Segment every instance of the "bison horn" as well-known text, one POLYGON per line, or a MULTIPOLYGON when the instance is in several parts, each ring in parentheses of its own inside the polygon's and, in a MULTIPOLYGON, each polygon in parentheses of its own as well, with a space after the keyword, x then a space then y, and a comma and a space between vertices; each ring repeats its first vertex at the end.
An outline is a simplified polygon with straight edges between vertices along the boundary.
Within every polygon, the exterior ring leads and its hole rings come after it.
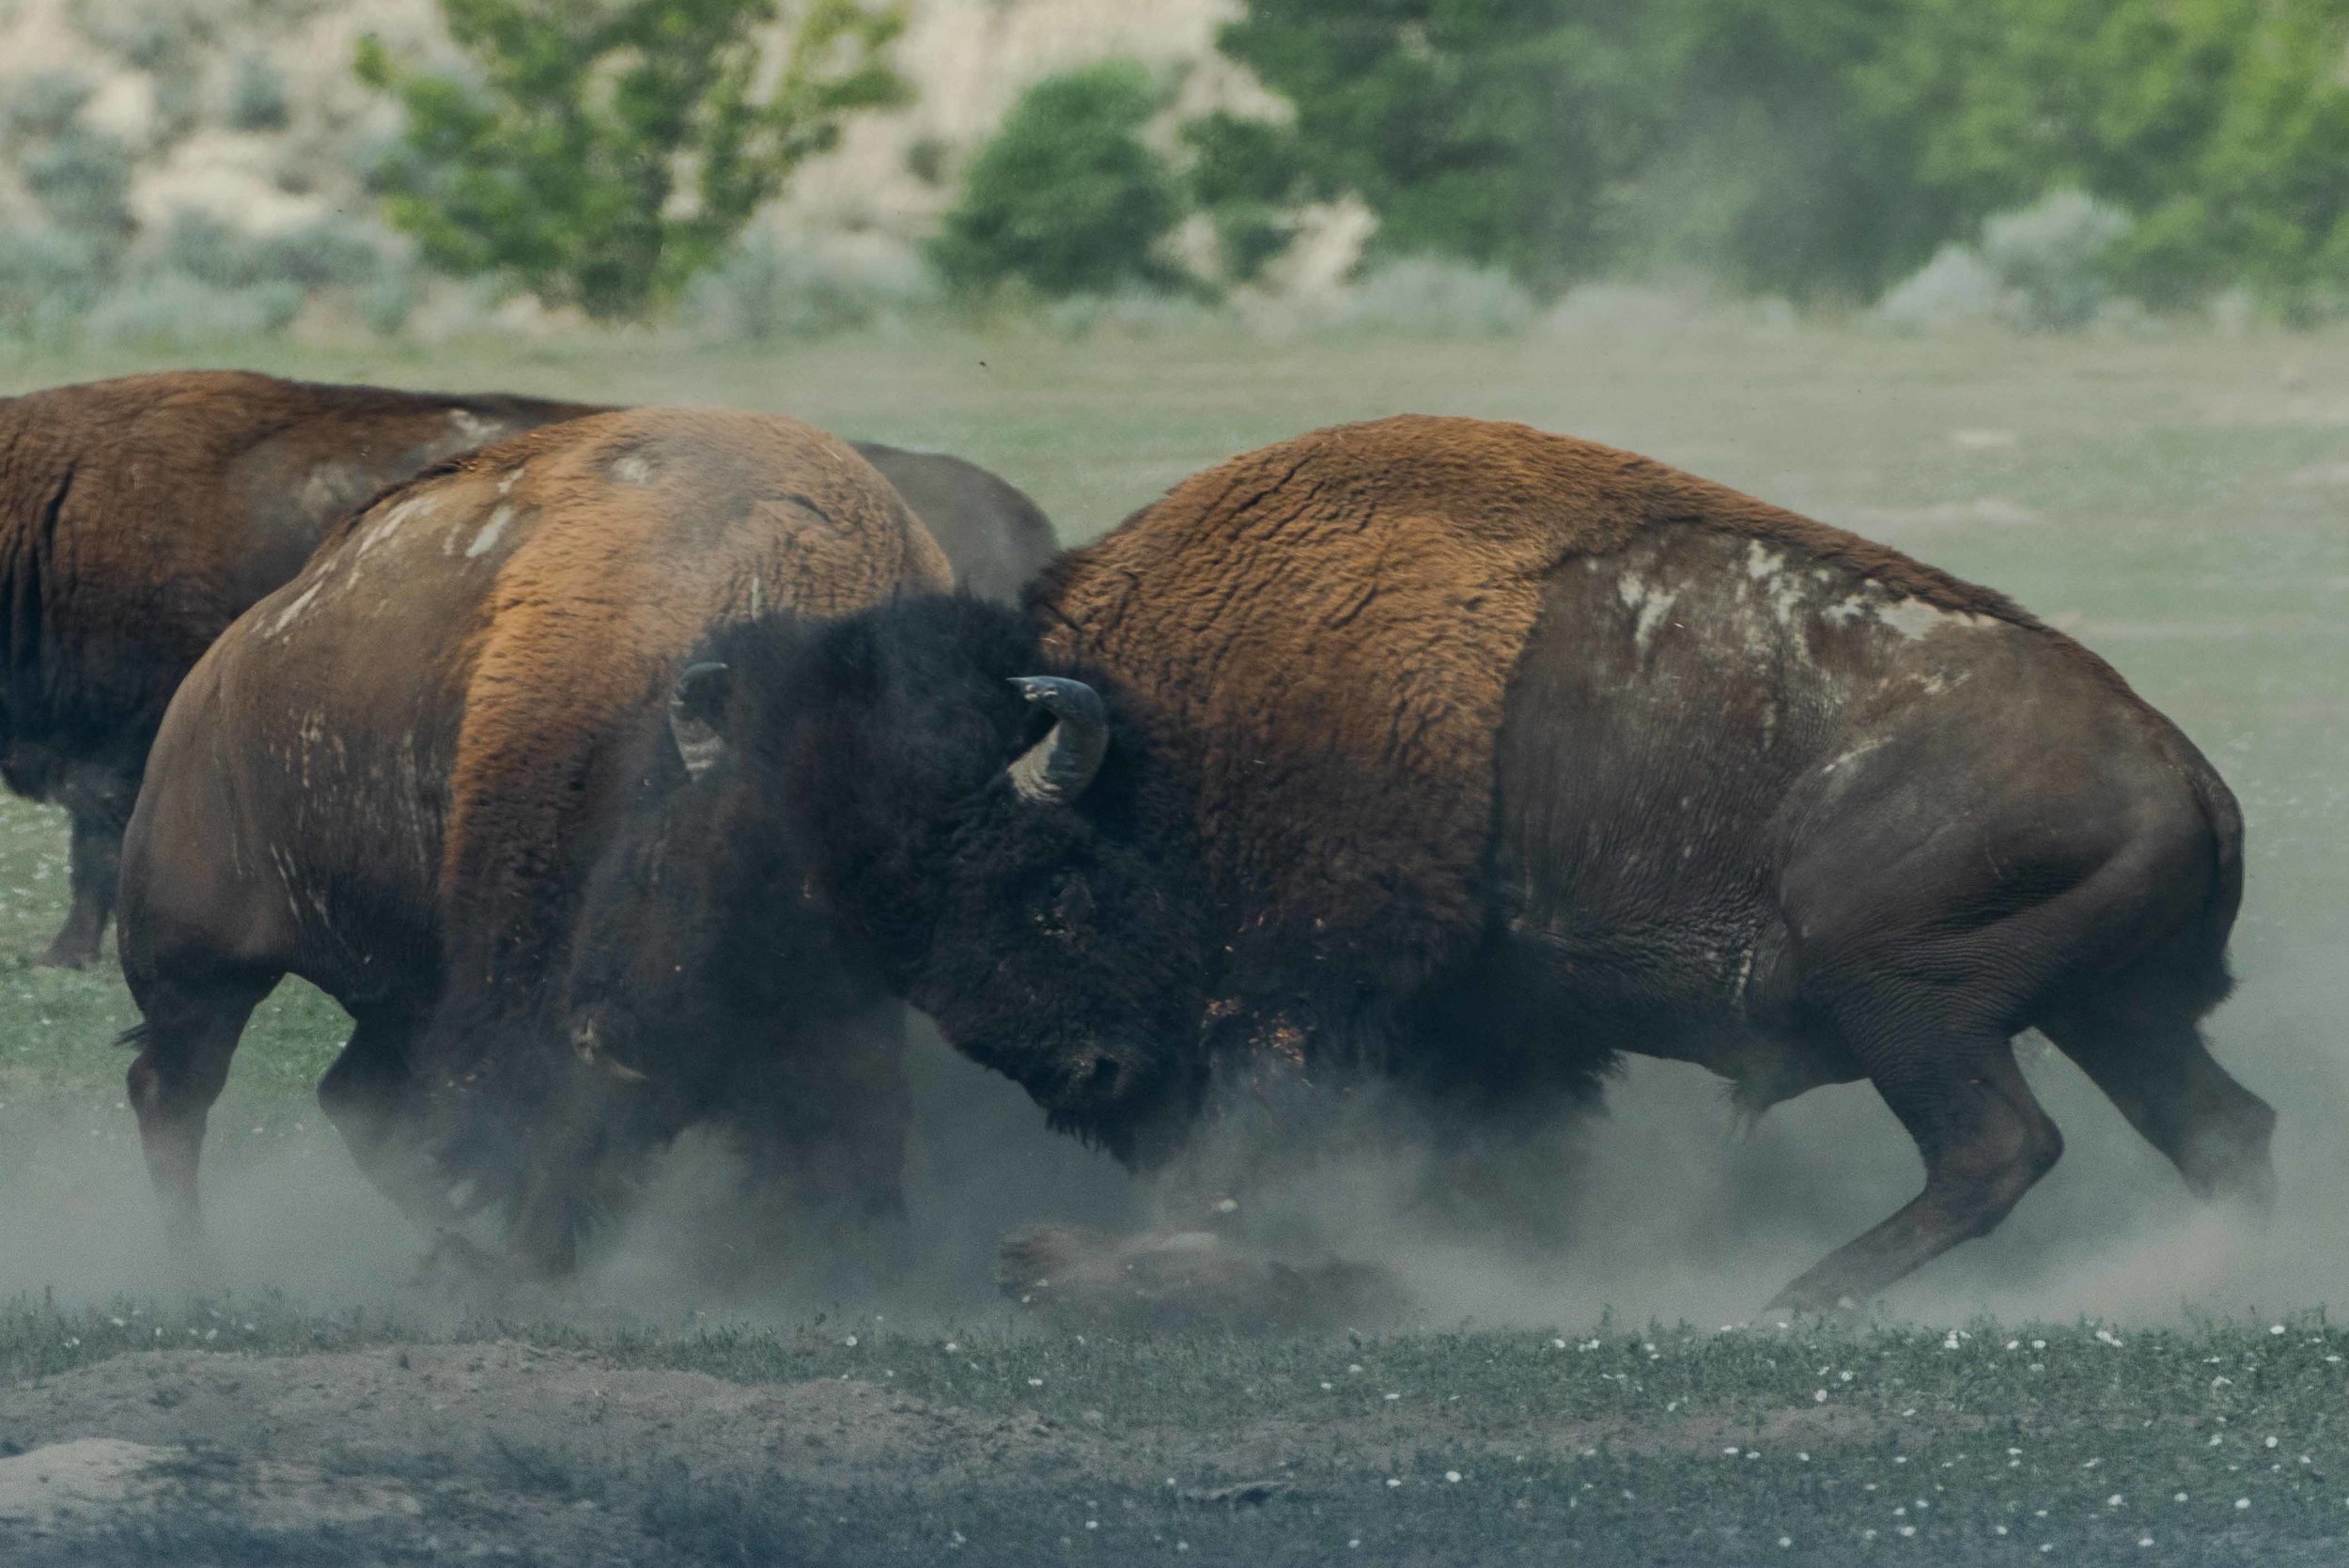
POLYGON ((1037 803, 1068 803, 1082 794, 1096 776, 1110 743, 1102 699, 1089 685, 1069 678, 1034 675, 1014 677, 1011 683, 1028 702, 1041 706, 1055 715, 1056 721, 1049 732, 1007 767, 1012 788, 1023 799, 1037 803))
POLYGON ((719 662, 700 662, 688 667, 677 677, 668 702, 668 720, 677 753, 691 778, 699 779, 722 759, 726 745, 714 722, 723 711, 730 689, 731 673, 728 665, 719 662))

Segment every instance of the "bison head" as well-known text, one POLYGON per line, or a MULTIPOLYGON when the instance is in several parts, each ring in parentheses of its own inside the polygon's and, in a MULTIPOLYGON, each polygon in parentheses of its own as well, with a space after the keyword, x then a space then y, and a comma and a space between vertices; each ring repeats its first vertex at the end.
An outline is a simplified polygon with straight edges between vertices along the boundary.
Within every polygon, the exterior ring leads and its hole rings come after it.
POLYGON ((1170 1152, 1206 1083, 1198 1029, 1206 996, 1205 911, 1187 814, 1150 769, 1143 741, 1082 671, 1050 670, 1019 615, 961 597, 908 600, 821 627, 770 620, 716 639, 683 679, 670 711, 680 760, 699 778, 723 766, 763 793, 805 879, 805 893, 840 940, 931 1017, 957 1049, 1026 1087, 1053 1123, 1143 1166, 1170 1152))

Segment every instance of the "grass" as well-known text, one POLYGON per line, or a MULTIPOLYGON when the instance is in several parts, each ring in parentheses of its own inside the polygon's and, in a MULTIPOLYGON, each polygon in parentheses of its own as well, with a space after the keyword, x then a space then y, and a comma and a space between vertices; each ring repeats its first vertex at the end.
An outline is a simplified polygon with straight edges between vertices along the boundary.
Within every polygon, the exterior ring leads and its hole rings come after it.
MULTIPOLYGON (((2349 1333, 2313 1315, 2277 1323, 2116 1331, 2094 1323, 2018 1327, 1604 1328, 1586 1337, 1473 1331, 1344 1340, 864 1333, 746 1327, 633 1334, 482 1323, 461 1333, 600 1353, 618 1364, 699 1371, 750 1385, 857 1377, 910 1398, 1100 1436, 1100 1463, 1087 1474, 1009 1459, 976 1481, 879 1477, 845 1486, 811 1484, 789 1470, 692 1474, 654 1453, 630 1465, 502 1446, 474 1480, 501 1492, 631 1514, 646 1536, 682 1561, 881 1563, 1166 1560, 1279 1563, 1368 1561, 1844 1562, 1879 1549, 1931 1562, 2331 1562, 2349 1547, 2349 1333), (1202 1489, 1270 1476, 1286 1487, 1255 1508, 1197 1501, 1202 1489)), ((326 1320, 268 1303, 211 1301, 60 1313, 22 1299, 0 1313, 0 1377, 50 1374, 128 1351, 193 1343, 266 1357, 400 1342, 420 1332, 362 1312, 326 1320)))
MULTIPOLYGON (((1007 1464, 968 1483, 881 1475, 844 1492, 796 1476, 690 1474, 653 1453, 614 1471, 552 1451, 507 1453, 500 1486, 626 1512, 648 1561, 734 1562, 1850 1562, 2332 1563, 2349 1559, 2349 1339, 2322 1313, 2326 1286, 2260 1320, 1941 1327, 1472 1329, 1334 1342, 1015 1332, 974 1299, 970 1332, 844 1334, 837 1324, 659 1331, 511 1324, 467 1327, 752 1384, 856 1377, 930 1403, 1096 1436, 1103 1465, 1081 1474, 1007 1464), (1182 1493, 1267 1473, 1290 1484, 1260 1506, 1201 1505, 1182 1493)), ((2340 958, 2349 937, 2349 343, 2338 338, 1897 342, 1840 333, 1720 329, 1650 339, 1452 343, 1060 342, 1041 337, 837 343, 733 356, 628 341, 335 350, 272 343, 245 362, 295 375, 784 408, 845 433, 957 451, 1013 477, 1080 540, 1221 456, 1321 423, 1409 409, 1516 418, 1633 447, 1876 536, 2012 594, 2100 650, 2214 756, 2246 805, 2250 888, 2234 951, 2243 991, 2216 1022, 2221 1054, 2280 1108, 2301 1176, 2341 1177, 2340 958)), ((0 801, 0 1205, 70 1188, 75 1172, 28 1169, 68 1145, 134 1162, 110 1038, 132 1019, 118 976, 30 968, 63 910, 65 832, 55 813, 0 801)), ((187 1344, 266 1357, 448 1335, 447 1327, 274 1298, 132 1300, 90 1309, 43 1307, 36 1294, 0 1314, 0 1383, 48 1375, 132 1350, 187 1344)), ((2174 1186, 2088 1094, 2042 1077, 2074 1152, 1978 1257, 2027 1254, 2057 1272, 2087 1229, 2140 1222, 2174 1186)), ((288 985, 254 1019, 213 1141, 226 1165, 317 1135, 309 1090, 342 1037, 333 1003, 288 985)), ((173 1539, 201 1546, 186 1560, 400 1560, 400 1548, 320 1535, 302 1557, 196 1515, 125 1528, 115 1560, 163 1560, 173 1539)), ((153 365, 95 359, 0 365, 0 392, 153 365)), ((0 1292, 50 1282, 0 1255, 0 1292)), ((1906 1184, 1908 1156, 1889 1145, 1875 1174, 1906 1184)), ((2337 1222, 2306 1244, 2339 1253, 2337 1222)))

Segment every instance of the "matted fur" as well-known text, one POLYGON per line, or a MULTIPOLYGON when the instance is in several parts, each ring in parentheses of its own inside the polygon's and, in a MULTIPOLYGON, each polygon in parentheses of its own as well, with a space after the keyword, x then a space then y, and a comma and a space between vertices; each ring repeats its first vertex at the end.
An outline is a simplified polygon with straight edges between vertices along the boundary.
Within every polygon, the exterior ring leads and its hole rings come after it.
POLYGON ((1212 878, 1242 924, 1233 955, 1237 990, 1258 970, 1324 965, 1382 989, 1413 986, 1477 936, 1488 908, 1477 885, 1492 839, 1494 750, 1511 676, 1536 624, 1544 582, 1572 558, 1618 551, 1649 529, 1686 522, 1754 537, 1862 575, 1939 609, 1990 616, 2041 631, 2101 670, 2102 664, 1999 595, 1921 565, 1894 551, 1631 453, 1514 424, 1416 415, 1328 427, 1238 457, 1189 479, 1094 544, 1063 556, 1031 589, 1028 603, 1051 655, 1113 671, 1127 709, 1150 735, 1159 760, 1186 772, 1212 878))

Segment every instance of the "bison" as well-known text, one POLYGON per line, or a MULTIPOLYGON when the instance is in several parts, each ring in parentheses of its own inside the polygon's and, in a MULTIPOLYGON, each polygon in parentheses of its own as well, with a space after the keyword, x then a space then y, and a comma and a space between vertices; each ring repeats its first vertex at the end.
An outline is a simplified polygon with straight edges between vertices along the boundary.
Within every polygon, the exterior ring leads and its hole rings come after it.
MULTIPOLYGON (((95 960, 115 896, 121 834, 163 708, 197 658, 240 613, 298 571, 329 528, 374 494, 461 450, 530 428, 602 411, 600 406, 493 395, 451 395, 301 383, 246 372, 179 372, 123 378, 0 399, 0 606, 8 662, 0 695, 0 776, 16 794, 65 806, 71 818, 71 911, 40 962, 76 968, 95 960)), ((972 591, 1011 599, 1055 549, 1050 524, 1025 495, 983 469, 951 457, 867 444, 860 448, 925 519, 972 591)))
POLYGON ((2010 1041, 2036 1026, 2083 1068, 2201 1196, 2269 1201, 2271 1110, 2212 1060, 2197 1024, 2231 987, 2224 952, 2242 890, 2241 819, 2226 786, 2189 741, 2101 660, 2006 599, 1868 541, 1630 454, 1513 425, 1412 416, 1317 431, 1206 471, 1044 574, 1019 615, 959 600, 895 602, 822 628, 783 614, 723 629, 697 658, 733 667, 730 700, 709 743, 768 778, 736 843, 776 843, 845 947, 932 1016, 950 1043, 1024 1085, 1054 1123, 1145 1167, 1169 1157, 1218 1083, 1370 1070, 1442 1103, 1501 1116, 1584 1098, 1621 1051, 1692 1061, 1726 1078, 1751 1114, 1817 1085, 1867 1079, 1912 1135, 1926 1166, 1921 1194, 1785 1287, 1779 1306, 1824 1310, 1864 1298, 1999 1220, 2059 1157, 2062 1139, 2019 1073, 2010 1041))
POLYGON ((715 626, 762 613, 823 618, 950 583, 948 563, 894 489, 846 444, 782 417, 698 409, 595 414, 477 449, 389 493, 346 523, 293 580, 257 602, 197 663, 165 715, 125 843, 121 939, 124 970, 142 1017, 128 1088, 172 1235, 198 1238, 197 1166, 206 1120, 250 1011, 287 972, 307 978, 344 1004, 356 1028, 319 1088, 321 1103, 366 1174, 424 1228, 480 1262, 460 1231, 469 1212, 497 1204, 508 1221, 509 1259, 540 1273, 569 1268, 582 1219, 615 1198, 609 1158, 698 1120, 732 1120, 768 1160, 765 1190, 817 1219, 885 1220, 896 1212, 908 1106, 899 1058, 904 1012, 813 910, 801 875, 741 825, 762 803, 717 756, 708 718, 725 703, 725 672, 680 665, 715 626))

